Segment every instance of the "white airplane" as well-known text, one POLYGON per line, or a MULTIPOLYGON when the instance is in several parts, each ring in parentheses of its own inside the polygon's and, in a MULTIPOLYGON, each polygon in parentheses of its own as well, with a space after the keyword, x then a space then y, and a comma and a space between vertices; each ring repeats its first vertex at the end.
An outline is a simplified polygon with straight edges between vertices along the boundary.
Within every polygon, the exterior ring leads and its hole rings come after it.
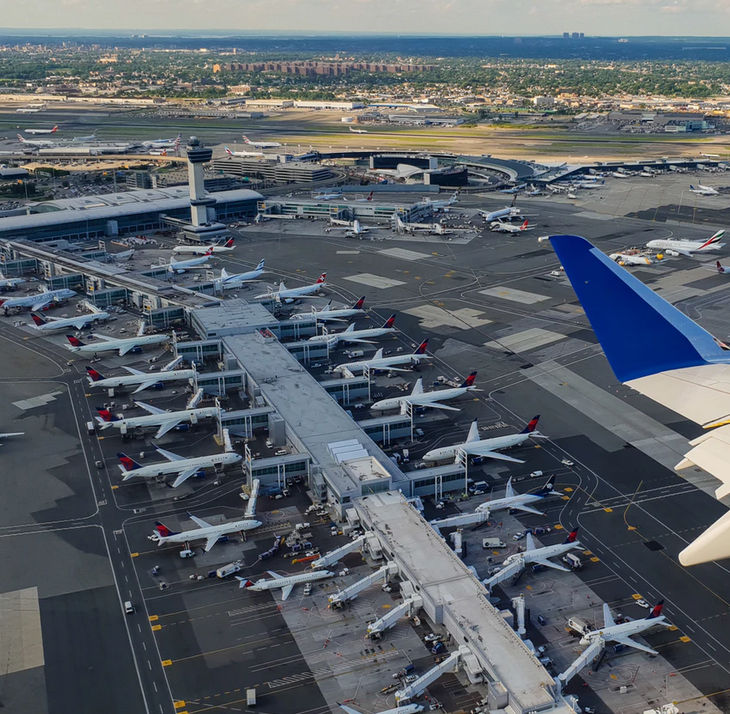
POLYGON ((394 227, 398 233, 412 233, 420 231, 427 231, 431 233, 443 235, 447 232, 442 225, 438 223, 405 223, 398 214, 394 213, 393 215, 394 227))
POLYGON ((490 230, 494 232, 509 233, 513 234, 533 230, 535 226, 529 226, 529 222, 526 218, 519 226, 499 220, 490 223, 490 230))
POLYGON ((51 332, 66 329, 72 327, 77 330, 81 330, 84 326, 89 325, 96 321, 103 321, 109 319, 110 314, 104 311, 98 309, 90 305, 93 312, 68 318, 62 318, 49 316, 45 317, 36 312, 31 312, 31 317, 35 325, 35 329, 42 332, 51 332))
POLYGON ((173 489, 179 486, 192 476, 206 468, 219 469, 240 462, 243 457, 233 450, 228 430, 224 428, 223 433, 225 447, 223 452, 199 457, 185 458, 159 447, 154 447, 167 461, 144 465, 140 464, 131 457, 123 453, 117 453, 120 463, 119 467, 123 475, 123 482, 136 477, 147 479, 153 479, 171 474, 177 474, 177 477, 171 485, 173 489))
POLYGON ((236 576, 239 581, 239 588, 247 588, 254 591, 264 591, 281 588, 282 601, 287 600, 293 589, 298 584, 312 582, 335 576, 335 573, 327 570, 314 570, 290 576, 282 576, 273 571, 266 571, 272 576, 271 579, 262 578, 254 582, 244 577, 236 576))
POLYGON ((8 438, 25 435, 24 434, 24 432, 17 432, 13 433, 0 433, 0 442, 5 439, 8 438))
POLYGON ((176 369, 183 357, 178 357, 166 365, 158 372, 145 372, 126 366, 122 366, 130 374, 113 377, 105 377, 95 369, 89 366, 86 367, 89 385, 105 389, 113 389, 123 387, 137 387, 132 391, 133 395, 146 389, 169 382, 184 380, 193 380, 196 374, 196 369, 176 369))
POLYGON ((361 296, 350 308, 331 308, 331 301, 321 309, 317 310, 313 308, 310 312, 294 313, 291 317, 295 319, 302 319, 314 316, 318 322, 341 321, 349 317, 358 316, 364 313, 363 306, 365 300, 365 296, 361 296))
POLYGON ((653 264, 651 258, 640 253, 621 252, 609 254, 609 257, 620 265, 624 266, 649 265, 653 264))
POLYGON ((24 138, 21 134, 16 134, 18 140, 21 144, 30 146, 31 147, 41 148, 42 147, 52 147, 56 145, 56 142, 48 140, 43 140, 37 139, 33 140, 24 138))
POLYGON ((119 253, 107 253, 108 257, 113 263, 122 262, 130 260, 133 256, 135 252, 135 249, 128 249, 128 250, 117 252, 119 253))
POLYGON ((172 335, 165 334, 155 335, 144 335, 145 324, 141 321, 137 336, 125 338, 115 338, 97 333, 91 335, 101 341, 86 344, 73 335, 65 335, 70 344, 66 347, 74 352, 95 354, 100 352, 117 351, 120 357, 132 351, 141 351, 142 346, 166 343, 173 339, 172 335))
POLYGON ((25 282, 25 278, 6 278, 2 272, 0 272, 0 290, 11 290, 21 284, 25 282))
POLYGON ((528 504, 539 502, 551 495, 560 495, 561 492, 554 490, 555 476, 553 475, 548 480, 541 489, 534 493, 516 494, 512 486, 512 478, 510 477, 506 485, 504 497, 485 502, 479 505, 474 512, 490 514, 499 510, 514 509, 537 515, 545 515, 541 512, 528 504))
POLYGON ((59 126, 55 125, 50 129, 32 128, 24 129, 24 133, 32 135, 48 135, 56 133, 58 131, 58 127, 59 126))
MULTIPOLYGON (((418 704, 407 704, 399 707, 379 711, 379 712, 373 714, 416 714, 425 711, 425 706, 418 704)), ((338 703, 338 706, 347 714, 362 714, 355 709, 346 705, 338 703)))
POLYGON ((517 194, 521 190, 526 187, 526 184, 522 184, 516 185, 508 189, 503 189, 498 192, 506 194, 517 194))
POLYGON ((726 266, 724 266, 719 262, 721 261, 716 261, 716 269, 719 274, 726 275, 730 275, 730 267, 726 266))
POLYGON ((466 441, 459 444, 437 448, 427 452, 421 459, 426 462, 435 462, 449 460, 458 460, 459 451, 465 451, 468 455, 491 458, 518 463, 524 463, 524 461, 498 453, 499 450, 518 446, 532 438, 546 438, 536 430, 540 415, 536 415, 521 432, 507 435, 484 439, 480 439, 477 418, 472 422, 466 441))
POLYGON ((255 299, 274 299, 278 302, 292 302, 300 298, 310 298, 316 296, 321 290, 327 286, 326 279, 326 272, 321 274, 315 283, 296 288, 287 288, 282 280, 276 291, 270 289, 267 293, 255 296, 255 299))
POLYGON ((696 186, 690 184, 689 191, 699 195, 706 196, 715 196, 719 195, 719 191, 715 188, 704 186, 700 184, 696 186))
POLYGON ((186 259, 178 261, 172 259, 167 266, 150 266, 153 267, 166 267, 169 273, 181 274, 189 270, 197 268, 205 268, 209 267, 209 260, 213 255, 213 248, 211 245, 203 255, 193 258, 186 259))
POLYGON ((4 299, 0 299, 0 304, 7 315, 9 309, 27 307, 34 311, 41 310, 52 304, 59 303, 76 295, 75 291, 68 289, 57 289, 59 290, 47 291, 26 296, 4 299))
POLYGON ((235 151, 231 150, 228 146, 225 146, 224 149, 226 153, 229 157, 249 157, 264 156, 264 152, 252 151, 235 151))
POLYGON ((260 276, 265 272, 265 259, 262 259, 258 264, 254 270, 235 274, 228 274, 224 267, 222 269, 219 277, 215 282, 217 290, 235 289, 240 288, 245 282, 257 281, 260 276))
POLYGON ((448 199, 436 200, 431 199, 427 197, 422 199, 421 203, 430 207, 436 210, 444 209, 458 202, 458 191, 455 191, 448 199))
POLYGON ((178 149, 181 142, 181 134, 178 134, 176 138, 160 139, 144 141, 140 144, 145 148, 150 149, 164 149, 171 148, 178 149))
POLYGON ((192 541, 205 539, 204 551, 209 552, 218 540, 230 534, 252 530, 261 526, 262 522, 252 517, 253 513, 251 509, 247 508, 245 518, 216 525, 212 525, 201 518, 189 514, 190 519, 197 524, 198 528, 186 531, 176 532, 169 529, 161 522, 157 521, 153 533, 147 538, 161 546, 167 544, 187 544, 192 541))
POLYGON ((99 415, 96 419, 100 429, 104 430, 113 427, 119 429, 123 435, 134 429, 147 427, 158 426, 158 430, 153 438, 158 439, 182 423, 196 424, 206 418, 219 418, 221 410, 218 404, 214 407, 192 408, 188 406, 185 410, 169 412, 142 402, 135 402, 135 405, 147 411, 147 415, 135 417, 125 417, 112 414, 110 410, 105 408, 96 408, 99 415))
POLYGON ((339 198, 343 195, 341 191, 333 191, 331 192, 327 192, 314 194, 313 197, 316 200, 331 200, 339 198))
POLYGON ((612 172, 609 174, 615 178, 624 179, 630 178, 632 174, 622 171, 614 171, 616 172, 612 172))
POLYGON ((71 139, 72 143, 81 143, 95 141, 96 139, 96 132, 94 131, 91 135, 83 136, 76 136, 71 139))
POLYGON ((526 549, 522 552, 516 553, 507 557, 503 562, 503 567, 491 577, 483 580, 483 584, 490 590, 492 586, 520 573, 528 564, 535 564, 566 572, 571 570, 552 561, 549 558, 559 556, 571 550, 580 550, 584 548, 577 539, 577 528, 570 532, 564 543, 537 548, 531 532, 526 534, 526 549))
POLYGON ((368 131, 364 129, 359 129, 351 127, 349 127, 349 131, 352 133, 357 134, 363 134, 368 133, 368 131))
POLYGON ((241 135, 244 143, 255 148, 263 148, 261 149, 281 147, 281 143, 277 142, 255 141, 250 140, 246 135, 241 135))
POLYGON ((204 245, 178 245, 173 248, 173 254, 184 254, 207 255, 209 251, 213 254, 232 252, 235 249, 234 238, 230 238, 224 243, 216 244, 208 246, 204 245))
POLYGON ((345 221, 340 221, 337 219, 330 219, 330 225, 325 228, 325 233, 337 230, 344 230, 346 237, 358 236, 365 234, 371 230, 367 227, 363 227, 358 219, 356 219, 351 222, 345 221))
POLYGON ((542 195, 543 191, 538 187, 537 187, 532 184, 530 184, 529 190, 524 191, 523 194, 525 196, 533 197, 542 195))
POLYGON ((510 219, 521 217, 521 210, 513 206, 489 212, 483 210, 479 210, 478 213, 483 217, 485 221, 490 223, 502 219, 512 220, 510 219))
POLYGON ((411 371, 408 369, 401 369, 396 367, 396 365, 407 365, 412 368, 424 360, 431 359, 430 355, 425 355, 428 343, 428 339, 426 339, 415 349, 413 353, 383 357, 383 348, 378 349, 372 357, 368 359, 354 362, 344 363, 337 366, 334 371, 353 376, 357 373, 361 373, 367 369, 372 370, 395 371, 411 371))
POLYGON ((588 646, 598 642, 602 646, 609 642, 613 642, 655 655, 657 651, 647 646, 638 643, 630 637, 639 634, 651 629, 658 625, 668 628, 673 627, 662 613, 664 601, 660 600, 652 609, 647 617, 618 624, 614 620, 608 604, 603 603, 604 627, 587 633, 580 639, 580 644, 588 646))
POLYGON ((695 241, 684 239, 655 239, 646 243, 646 247, 664 251, 670 255, 680 255, 689 256, 695 253, 711 251, 717 250, 724 247, 725 244, 719 242, 725 234, 725 230, 719 230, 705 241, 695 241))
POLYGON ((314 342, 326 342, 334 345, 340 342, 353 343, 373 344, 369 338, 379 337, 395 332, 393 325, 395 321, 395 315, 391 315, 380 328, 367 328, 356 331, 354 323, 350 324, 344 331, 335 333, 324 332, 323 334, 310 337, 307 341, 314 342))
POLYGON ((383 411, 393 409, 400 409, 401 413, 405 413, 408 404, 417 407, 423 407, 436 408, 451 411, 460 411, 460 409, 441 404, 441 400, 453 399, 475 390, 474 383, 477 372, 471 372, 460 386, 436 391, 424 392, 421 377, 416 381, 412 393, 406 396, 388 398, 375 402, 369 409, 376 411, 383 411))

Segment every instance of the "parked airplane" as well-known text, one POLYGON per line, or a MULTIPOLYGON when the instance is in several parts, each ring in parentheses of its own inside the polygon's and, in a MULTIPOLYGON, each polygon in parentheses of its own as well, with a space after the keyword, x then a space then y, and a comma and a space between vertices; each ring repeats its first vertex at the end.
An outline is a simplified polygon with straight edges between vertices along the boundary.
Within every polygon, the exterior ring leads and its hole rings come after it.
POLYGON ((56 304, 75 296, 75 291, 68 289, 57 289, 59 290, 47 291, 26 296, 4 299, 0 299, 0 304, 7 316, 9 309, 27 307, 34 311, 43 310, 52 304, 56 304))
MULTIPOLYGON (((210 265, 208 261, 213 255, 213 248, 211 245, 203 255, 193 258, 186 259, 178 261, 172 259, 166 267, 169 273, 181 274, 189 270, 197 268, 206 268, 210 265)), ((153 266, 150 267, 164 267, 162 266, 153 266)))
POLYGON ((522 552, 516 553, 507 557, 503 562, 503 567, 496 573, 482 582, 490 590, 495 585, 517 575, 524 570, 527 565, 531 564, 540 565, 554 569, 569 572, 570 569, 551 561, 550 557, 556 557, 575 549, 584 549, 577 539, 577 528, 570 532, 564 543, 537 548, 531 532, 526 534, 526 549, 522 552))
POLYGON ((96 132, 94 131, 91 135, 83 136, 76 136, 71 139, 72 143, 78 143, 91 142, 96 140, 96 132))
POLYGON ((113 262, 123 262, 131 259, 135 253, 135 249, 128 249, 128 250, 117 252, 119 253, 108 253, 108 258, 113 262))
POLYGON ((529 222, 526 218, 523 223, 518 226, 499 220, 490 223, 490 230, 494 232, 510 233, 513 234, 533 230, 535 226, 529 226, 529 222))
POLYGON ((523 183, 512 187, 507 189, 504 189, 500 190, 500 193, 507 194, 516 194, 526 186, 527 185, 523 183))
POLYGON ((426 231, 435 234, 443 235, 447 232, 442 225, 436 222, 434 223, 408 223, 403 221, 399 214, 393 213, 394 229, 399 233, 412 233, 426 231))
POLYGON ((58 130, 58 126, 54 125, 51 129, 35 128, 30 128, 24 129, 24 133, 32 135, 48 135, 56 133, 58 130))
POLYGON ((364 360, 340 364, 336 367, 334 371, 353 376, 357 373, 362 373, 367 369, 371 370, 394 371, 411 371, 404 369, 399 369, 395 365, 407 365, 413 367, 419 364, 422 360, 432 359, 430 355, 425 355, 428 343, 428 338, 420 343, 413 353, 396 355, 385 357, 383 355, 383 348, 378 349, 371 358, 364 360))
POLYGON ((296 288, 287 288, 282 280, 279 284, 277 291, 271 289, 266 293, 255 296, 255 299, 274 299, 278 302, 291 302, 301 298, 310 298, 316 296, 321 290, 327 286, 326 279, 326 272, 321 274, 315 283, 296 288))
POLYGON ((236 576, 239 581, 239 588, 247 588, 254 591, 264 591, 281 588, 282 592, 282 601, 287 600, 293 589, 297 584, 313 582, 327 578, 334 577, 336 573, 326 570, 314 570, 290 576, 282 576, 273 571, 267 571, 272 576, 271 579, 262 578, 254 582, 244 577, 236 576))
POLYGON ((324 229, 326 233, 337 230, 344 230, 346 237, 350 237, 362 235, 370 231, 370 228, 362 226, 358 219, 353 220, 352 222, 344 221, 339 221, 336 219, 330 219, 330 225, 324 229))
MULTIPOLYGON (((399 707, 379 711, 379 712, 373 714, 416 714, 425 711, 425 706, 418 704, 407 704, 399 707)), ((355 709, 346 705, 338 703, 338 706, 347 714, 362 714, 355 709)))
POLYGON ((182 357, 178 357, 166 365, 158 372, 145 372, 126 366, 122 366, 129 374, 106 378, 94 368, 87 366, 89 385, 105 389, 114 389, 122 387, 136 387, 131 394, 135 394, 150 388, 170 382, 185 380, 194 380, 196 373, 196 369, 175 369, 182 362, 182 357))
POLYGON ((167 343, 174 338, 170 334, 148 335, 144 334, 145 323, 141 323, 136 337, 115 338, 97 333, 91 335, 101 341, 86 344, 72 335, 65 335, 70 344, 66 347, 74 352, 94 354, 107 351, 117 351, 120 357, 132 351, 140 351, 142 346, 167 343))
POLYGON ((24 138, 21 134, 16 134, 18 141, 22 144, 37 148, 46 147, 52 147, 56 145, 56 142, 48 140, 44 140, 36 139, 33 140, 24 138))
POLYGON ((358 316, 364 313, 363 306, 365 300, 365 296, 361 296, 350 308, 331 308, 332 301, 328 302, 322 309, 318 310, 313 308, 308 312, 296 313, 290 316, 295 319, 302 319, 314 316, 318 322, 341 321, 349 317, 358 316))
POLYGON ((176 138, 160 139, 144 141, 140 144, 147 149, 164 149, 171 148, 178 149, 181 142, 181 134, 178 134, 176 138))
POLYGON ((343 194, 341 191, 333 191, 329 192, 317 193, 312 196, 316 200, 331 200, 341 198, 343 194))
POLYGON ((104 430, 113 427, 119 429, 121 434, 127 434, 131 429, 158 426, 158 430, 153 438, 158 439, 182 423, 196 424, 206 418, 219 418, 221 410, 218 404, 214 407, 192 408, 188 407, 184 410, 169 412, 142 402, 135 402, 135 405, 147 411, 147 415, 135 417, 114 416, 107 408, 96 408, 99 415, 96 419, 100 429, 104 430))
POLYGON ((72 327, 77 330, 81 330, 84 326, 89 325, 96 321, 103 321, 109 319, 110 314, 90 305, 89 306, 93 311, 90 313, 67 318, 52 317, 52 316, 45 317, 35 312, 31 312, 31 317, 35 325, 35 329, 42 332, 52 332, 58 330, 68 329, 72 327))
POLYGON ((440 404, 442 400, 454 399, 470 391, 476 390, 474 383, 477 372, 471 372, 460 386, 436 391, 424 392, 421 377, 417 380, 410 395, 384 399, 376 402, 369 408, 376 411, 382 411, 399 408, 403 414, 409 404, 415 407, 423 407, 436 408, 451 411, 460 411, 460 409, 440 404))
POLYGON ((242 135, 243 142, 252 147, 265 149, 266 148, 273 148, 280 147, 281 143, 277 142, 257 141, 253 141, 249 139, 246 135, 242 135))
POLYGON ((715 188, 704 186, 700 184, 696 186, 690 184, 689 191, 699 195, 706 196, 715 196, 719 195, 719 191, 715 188))
POLYGON ((719 274, 721 274, 730 275, 730 267, 726 266, 724 266, 719 262, 721 261, 717 261, 716 264, 716 269, 719 274))
POLYGON ((470 456, 474 456, 491 458, 519 463, 524 463, 524 461, 497 452, 500 450, 520 445, 531 438, 546 438, 536 430, 540 415, 536 415, 521 432, 507 435, 484 439, 480 439, 477 418, 472 423, 466 441, 462 443, 438 448, 428 451, 421 459, 426 462, 435 462, 447 460, 458 460, 459 451, 464 451, 470 456))
POLYGON ((354 343, 373 344, 369 338, 374 338, 386 335, 395 332, 394 324, 396 315, 392 314, 380 328, 368 328, 356 330, 354 323, 350 324, 347 329, 341 332, 333 333, 324 332, 323 334, 310 337, 308 341, 313 342, 324 342, 336 344, 340 342, 354 343))
POLYGON ((17 432, 13 433, 0 433, 0 442, 5 439, 8 438, 25 435, 24 434, 24 432, 17 432))
POLYGON ((654 239, 646 243, 646 247, 659 250, 663 250, 670 255, 680 255, 689 256, 694 253, 712 251, 723 248, 725 244, 719 242, 725 234, 725 230, 719 230, 705 241, 696 241, 685 239, 654 239))
POLYGON ((127 481, 132 478, 154 479, 171 474, 178 474, 171 486, 175 488, 179 486, 192 476, 208 468, 219 470, 226 466, 240 462, 243 457, 233 450, 228 429, 223 429, 224 451, 220 453, 188 458, 183 457, 158 447, 154 447, 167 461, 141 465, 131 457, 123 453, 117 453, 120 463, 119 467, 123 475, 123 481, 127 481))
POLYGON ((511 206, 489 212, 481 210, 477 211, 484 219, 487 222, 491 222, 503 219, 509 220, 516 218, 521 217, 521 209, 511 206))
POLYGON ((499 510, 514 509, 538 515, 545 515, 542 512, 530 506, 529 504, 538 502, 552 495, 561 495, 561 492, 554 490, 555 478, 553 474, 548 480, 539 490, 533 493, 516 494, 512 486, 512 478, 510 477, 506 485, 504 497, 490 500, 479 505, 475 510, 475 512, 490 514, 499 510))
POLYGON ((538 187, 536 187, 532 184, 530 184, 529 189, 523 192, 524 196, 534 197, 542 195, 543 191, 538 187))
POLYGON ((231 252, 235 249, 234 238, 230 238, 223 243, 210 245, 178 245, 173 248, 173 254, 187 254, 206 255, 212 252, 212 254, 225 253, 231 252))
POLYGON ((265 259, 261 259, 254 270, 235 274, 228 274, 224 267, 222 269, 219 277, 215 282, 217 290, 236 289, 241 288, 244 283, 248 282, 257 281, 260 276, 265 272, 265 259))
POLYGON ((233 151, 227 146, 225 146, 224 149, 226 153, 229 157, 245 157, 264 156, 264 152, 252 151, 233 151))
POLYGON ((615 178, 624 179, 630 178, 632 174, 625 171, 621 171, 618 170, 610 173, 612 174, 609 174, 615 178))
POLYGON ((368 131, 364 129, 358 129, 353 127, 349 127, 349 131, 352 133, 357 134, 363 134, 368 133, 368 131))
POLYGON ((638 265, 652 265, 652 259, 640 253, 622 252, 618 253, 612 253, 609 257, 620 265, 624 266, 627 265, 633 266, 638 265))
POLYGON ((436 200, 427 197, 422 199, 421 203, 425 205, 429 206, 435 210, 441 210, 450 207, 458 202, 458 191, 455 191, 448 199, 436 200))
POLYGON ((25 278, 6 278, 2 272, 0 272, 0 290, 11 290, 21 284, 25 282, 25 278))

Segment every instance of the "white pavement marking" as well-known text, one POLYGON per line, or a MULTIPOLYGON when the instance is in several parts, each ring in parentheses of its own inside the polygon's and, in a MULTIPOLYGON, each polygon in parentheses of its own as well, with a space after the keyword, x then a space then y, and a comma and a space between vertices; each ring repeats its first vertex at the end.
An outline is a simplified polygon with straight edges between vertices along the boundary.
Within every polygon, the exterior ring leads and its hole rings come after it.
POLYGON ((382 289, 386 289, 405 284, 403 281, 393 279, 368 273, 362 273, 346 277, 344 279, 371 287, 382 289))
POLYGON ((58 395, 66 393, 63 391, 57 391, 41 395, 24 400, 13 402, 13 405, 22 410, 26 410, 43 406, 55 400, 58 395))
POLYGON ((502 337, 497 341, 486 342, 484 346, 502 351, 506 349, 516 352, 525 352, 566 338, 568 336, 539 328, 531 328, 526 330, 502 337))
POLYGON ((430 258, 428 254, 401 248, 391 248, 379 251, 380 254, 405 260, 412 261, 420 260, 424 258, 430 258))
POLYGON ((44 665, 44 656, 37 586, 0 594, 0 642, 2 642, 2 672, 6 674, 30 669, 44 665))
POLYGON ((465 330, 491 323, 491 320, 478 316, 483 315, 482 311, 469 308, 462 308, 452 311, 448 311, 433 305, 425 304, 417 307, 404 310, 405 313, 419 318, 421 327, 425 329, 432 329, 444 326, 457 328, 465 330))
POLYGON ((478 291, 482 294, 489 296, 524 304, 533 304, 548 299, 547 296, 517 289, 501 286, 498 286, 478 291))
POLYGON ((356 255, 360 254, 360 250, 338 250, 335 254, 342 255, 356 255))

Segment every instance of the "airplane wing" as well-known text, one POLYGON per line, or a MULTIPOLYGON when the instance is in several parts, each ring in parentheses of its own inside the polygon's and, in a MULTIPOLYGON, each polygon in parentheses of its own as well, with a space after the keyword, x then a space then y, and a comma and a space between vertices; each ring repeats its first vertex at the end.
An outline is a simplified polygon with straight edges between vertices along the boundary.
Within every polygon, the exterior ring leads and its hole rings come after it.
POLYGON ((39 301, 33 304, 31 308, 32 311, 36 311, 41 309, 53 302, 53 298, 51 297, 39 301))
POLYGON ((350 707, 343 704, 338 704, 338 706, 342 709, 345 714, 360 714, 360 712, 350 707))
POLYGON ((93 335, 95 338, 104 341, 114 341, 120 338, 117 338, 109 336, 99 333, 94 332, 93 335))
POLYGON ((339 338, 349 343, 370 344, 376 344, 372 340, 368 340, 363 338, 349 337, 345 336, 342 332, 343 336, 339 338))
POLYGON ((477 446, 471 447, 465 443, 462 447, 467 454, 477 456, 517 463, 525 463, 524 460, 517 459, 495 451, 491 450, 487 447, 481 447, 477 446))
POLYGON ((278 573, 268 570, 270 571, 267 571, 269 574, 273 579, 281 579, 285 576, 279 575, 278 573))
POLYGON ((284 586, 281 590, 282 597, 282 601, 287 600, 293 589, 294 585, 290 584, 291 585, 284 586))
POLYGON ((647 646, 638 643, 629 637, 627 636, 614 636, 610 637, 610 641, 642 651, 655 655, 658 654, 657 651, 647 646))
MULTIPOLYGON (((719 498, 730 493, 730 435, 728 400, 730 393, 730 354, 716 338, 623 269, 598 251, 585 239, 575 236, 552 236, 551 241, 580 300, 618 380, 709 430, 690 444, 692 448, 676 468, 699 466, 722 482, 715 495, 719 498), (625 324, 642 325, 641 330, 632 331, 631 339, 626 339, 625 324), (610 303, 604 299, 608 293, 613 297, 610 303)), ((692 565, 730 557, 730 513, 727 513, 681 552, 678 558, 683 565, 692 565)))
POLYGON ((179 486, 198 471, 198 467, 194 467, 186 469, 179 472, 177 478, 173 481, 172 487, 175 488, 179 486))
POLYGON ((417 403, 413 406, 422 406, 432 408, 434 408, 451 411, 457 411, 455 412, 462 411, 458 408, 452 407, 442 404, 438 402, 430 402, 426 403, 420 404, 417 403))
POLYGON ((209 552, 218 540, 219 540, 220 536, 219 535, 215 535, 208 538, 204 547, 205 552, 209 552))
POLYGON ((81 330, 89 321, 88 319, 84 319, 84 317, 80 317, 71 323, 76 330, 81 330))
POLYGON ((504 581, 518 574, 524 567, 524 562, 521 560, 516 560, 503 568, 489 578, 483 581, 484 585, 489 589, 494 585, 504 581))
POLYGON ((156 415, 166 414, 167 412, 164 410, 149 404, 139 401, 135 401, 136 406, 143 409, 149 413, 149 414, 156 415))
POLYGON ((163 449, 159 447, 155 447, 158 452, 169 461, 172 462, 178 461, 185 460, 185 458, 171 452, 163 449))
POLYGON ((160 438, 174 428, 179 424, 181 420, 177 419, 178 420, 170 420, 163 423, 160 426, 154 437, 155 440, 160 438))
MULTIPOLYGON (((205 528, 212 527, 212 525, 204 520, 189 513, 189 517, 195 522, 197 526, 201 528, 205 528)), ((216 536, 216 540, 217 538, 219 536, 216 536)))
POLYGON ((131 393, 134 394, 141 392, 157 383, 158 379, 150 379, 140 383, 135 390, 131 393))
POLYGON ((528 558, 531 563, 540 565, 554 569, 560 570, 566 572, 570 572, 569 569, 552 561, 547 558, 534 557, 527 555, 526 558, 528 558))
POLYGON ((119 348, 118 352, 119 356, 124 356, 138 345, 134 342, 128 342, 119 348))
POLYGON ((127 366, 123 366, 122 368, 128 371, 131 375, 140 376, 147 374, 137 369, 127 366))
POLYGON ((538 510, 532 507, 525 504, 512 504, 509 509, 514 509, 533 514, 538 515, 545 515, 544 512, 538 510))

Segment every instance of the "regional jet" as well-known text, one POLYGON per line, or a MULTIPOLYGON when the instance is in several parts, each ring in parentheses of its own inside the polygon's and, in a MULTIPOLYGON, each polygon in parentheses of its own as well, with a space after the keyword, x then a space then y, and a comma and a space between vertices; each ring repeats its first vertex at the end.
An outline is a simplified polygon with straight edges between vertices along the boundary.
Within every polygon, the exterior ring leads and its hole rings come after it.
POLYGON ((262 294, 255 296, 255 299, 274 299, 278 302, 291 302, 301 298, 314 298, 321 290, 327 286, 326 279, 326 272, 321 274, 315 283, 296 288, 287 288, 282 280, 276 291, 270 289, 267 293, 262 294))
POLYGON ((143 346, 167 343, 173 339, 172 335, 164 334, 154 335, 144 335, 145 324, 141 321, 137 336, 126 338, 115 338, 97 333, 91 335, 101 341, 90 343, 85 343, 73 335, 65 335, 70 344, 66 347, 74 352, 95 354, 100 352, 117 351, 120 357, 132 351, 140 351, 143 346))
POLYGON ((110 314, 95 307, 90 305, 92 312, 87 314, 80 315, 68 318, 62 318, 49 316, 45 317, 36 312, 31 312, 31 317, 35 325, 35 329, 41 332, 51 332, 71 328, 79 330, 97 321, 104 321, 110 318, 110 314))
POLYGON ((19 285, 25 282, 25 278, 8 278, 4 276, 2 272, 0 272, 0 290, 12 290, 19 285))
POLYGON ((129 374, 112 377, 106 377, 95 369, 89 366, 86 367, 89 382, 90 386, 106 389, 114 389, 124 387, 135 387, 131 394, 138 393, 146 389, 163 385, 169 382, 188 380, 194 380, 196 373, 196 369, 175 369, 181 362, 183 358, 177 357, 165 366, 158 372, 145 372, 126 366, 122 366, 129 374))
POLYGON ((451 411, 460 411, 460 409, 441 404, 441 401, 457 398, 469 392, 478 389, 473 385, 478 372, 474 371, 457 387, 427 392, 423 392, 423 381, 420 377, 416 382, 410 395, 399 397, 388 398, 375 402, 369 409, 376 411, 383 411, 400 408, 401 413, 405 413, 407 406, 436 408, 451 411))
POLYGON ((336 573, 325 570, 314 570, 290 576, 282 576, 273 571, 268 571, 271 579, 262 578, 254 582, 244 577, 236 576, 239 581, 239 588, 245 588, 255 591, 265 591, 275 589, 281 589, 282 601, 287 600, 295 586, 302 583, 310 583, 319 580, 334 577, 336 573))
POLYGON ((394 371, 411 371, 398 368, 397 365, 407 365, 412 368, 420 364, 422 360, 432 359, 430 355, 425 355, 428 343, 428 338, 420 343, 413 353, 389 356, 387 357, 383 356, 383 348, 378 349, 372 357, 368 359, 359 361, 340 364, 334 370, 346 376, 364 372, 367 369, 371 370, 394 371))
POLYGON ((696 186, 690 185, 689 191, 693 193, 704 196, 715 196, 719 195, 719 191, 715 188, 704 186, 700 184, 696 186))
POLYGON ((349 127, 349 131, 352 133, 357 134, 363 134, 368 133, 367 130, 363 129, 353 128, 355 127, 349 127))
POLYGON ((241 288, 244 283, 249 282, 257 281, 260 276, 265 272, 265 261, 263 258, 258 264, 254 270, 235 274, 228 274, 225 268, 221 269, 220 277, 214 282, 218 290, 235 289, 241 288))
POLYGON ((166 267, 169 273, 180 274, 192 269, 201 269, 209 267, 209 260, 213 255, 213 248, 212 246, 207 249, 207 251, 198 257, 181 260, 180 261, 172 260, 170 262, 167 266, 150 266, 154 268, 159 267, 166 267))
POLYGON ((543 515, 545 514, 529 505, 540 501, 551 495, 561 495, 561 492, 554 490, 555 478, 553 474, 543 486, 543 487, 534 493, 516 494, 512 486, 512 478, 510 477, 506 485, 504 497, 490 500, 479 505, 474 511, 478 513, 484 513, 488 516, 492 513, 501 510, 510 509, 514 509, 537 515, 543 515))

